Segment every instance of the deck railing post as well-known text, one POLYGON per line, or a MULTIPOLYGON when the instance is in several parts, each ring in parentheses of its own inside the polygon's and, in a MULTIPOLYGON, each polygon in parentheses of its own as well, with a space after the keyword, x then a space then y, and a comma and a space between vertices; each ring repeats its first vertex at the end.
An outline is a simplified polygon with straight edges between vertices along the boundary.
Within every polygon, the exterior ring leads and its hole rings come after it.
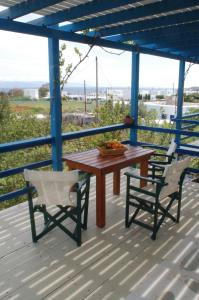
MULTIPOLYGON (((139 83, 139 53, 135 52, 132 52, 132 57, 131 84, 131 100, 130 113, 132 117, 134 120, 134 125, 137 126, 138 122, 138 103, 139 83)), ((130 129, 130 143, 135 145, 137 142, 137 131, 136 127, 130 129)))
POLYGON ((59 39, 55 38, 49 38, 48 41, 49 63, 49 67, 50 89, 50 100, 51 120, 51 124, 52 146, 52 154, 53 170, 58 170, 56 171, 62 170, 62 141, 61 132, 62 114, 61 99, 60 82, 59 59, 59 39))
MULTIPOLYGON (((177 114, 176 119, 177 117, 176 126, 176 130, 181 130, 181 120, 183 113, 183 100, 184 84, 185 66, 185 61, 182 61, 181 59, 179 66, 179 71, 178 86, 178 90, 177 107, 177 114)), ((178 147, 180 144, 180 140, 181 136, 180 134, 176 134, 176 142, 178 147)))

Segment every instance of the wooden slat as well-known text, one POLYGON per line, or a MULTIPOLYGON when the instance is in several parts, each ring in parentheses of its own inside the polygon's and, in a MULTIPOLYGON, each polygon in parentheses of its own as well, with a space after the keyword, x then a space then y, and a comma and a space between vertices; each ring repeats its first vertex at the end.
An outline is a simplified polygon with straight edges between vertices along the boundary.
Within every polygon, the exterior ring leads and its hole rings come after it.
POLYGON ((127 165, 133 160, 131 159, 138 159, 142 156, 147 154, 150 158, 150 155, 155 151, 147 149, 144 149, 140 147, 130 147, 129 150, 124 153, 124 155, 118 156, 105 157, 101 157, 98 150, 96 149, 91 150, 80 153, 68 154, 63 156, 63 160, 68 161, 74 161, 84 166, 89 165, 89 166, 92 172, 93 169, 103 169, 108 168, 113 165, 113 161, 114 159, 114 164, 127 165))

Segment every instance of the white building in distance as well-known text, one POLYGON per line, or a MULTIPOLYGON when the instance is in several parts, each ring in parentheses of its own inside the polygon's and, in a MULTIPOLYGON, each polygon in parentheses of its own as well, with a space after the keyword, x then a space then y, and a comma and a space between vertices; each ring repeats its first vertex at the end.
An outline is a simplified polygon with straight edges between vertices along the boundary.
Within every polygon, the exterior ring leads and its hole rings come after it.
POLYGON ((23 90, 24 92, 24 96, 26 96, 30 98, 32 100, 36 99, 37 101, 39 98, 39 90, 37 89, 25 89, 23 90))
MULTIPOLYGON (((149 102, 144 102, 144 104, 146 107, 147 111, 149 111, 153 109, 157 111, 158 117, 160 119, 165 119, 170 120, 170 117, 176 115, 176 106, 171 104, 166 104, 166 102, 164 101, 157 101, 153 102, 151 101, 147 101, 149 102)), ((190 109, 199 109, 199 104, 197 103, 191 103, 185 102, 183 105, 183 115, 189 113, 190 109)))

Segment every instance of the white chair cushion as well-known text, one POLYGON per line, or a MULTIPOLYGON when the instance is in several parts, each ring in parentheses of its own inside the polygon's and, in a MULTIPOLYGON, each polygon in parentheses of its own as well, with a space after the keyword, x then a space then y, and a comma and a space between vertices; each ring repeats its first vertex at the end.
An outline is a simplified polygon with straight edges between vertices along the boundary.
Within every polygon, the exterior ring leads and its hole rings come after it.
MULTIPOLYGON (((174 192, 178 192, 179 190, 179 185, 180 177, 183 172, 185 168, 187 168, 190 161, 190 157, 180 161, 175 161, 175 162, 171 164, 166 166, 163 175, 164 178, 165 176, 165 183, 167 183, 167 185, 162 188, 160 194, 159 199, 160 201, 164 199, 174 192)), ((131 195, 136 196, 142 199, 151 203, 155 203, 155 197, 149 196, 141 192, 137 192, 133 191, 131 195)), ((156 192, 156 184, 148 184, 148 185, 142 188, 142 190, 143 190, 149 191, 155 194, 156 192)))
POLYGON ((180 178, 185 168, 186 169, 187 168, 190 161, 190 157, 188 157, 185 159, 180 161, 176 161, 169 165, 165 166, 165 171, 164 169, 163 177, 165 177, 165 183, 169 184, 162 188, 162 189, 160 193, 160 199, 162 199, 175 192, 179 190, 179 184, 180 178))
POLYGON ((176 144, 174 139, 172 139, 168 150, 166 154, 168 155, 172 155, 176 150, 177 146, 177 144, 176 144))
POLYGON ((61 205, 66 206, 64 205, 76 206, 76 201, 77 197, 76 193, 71 191, 71 189, 74 185, 74 184, 78 182, 78 170, 70 171, 66 172, 52 171, 42 171, 28 170, 24 170, 24 174, 25 180, 31 182, 36 189, 38 194, 38 197, 36 202, 37 204, 54 205, 61 205))

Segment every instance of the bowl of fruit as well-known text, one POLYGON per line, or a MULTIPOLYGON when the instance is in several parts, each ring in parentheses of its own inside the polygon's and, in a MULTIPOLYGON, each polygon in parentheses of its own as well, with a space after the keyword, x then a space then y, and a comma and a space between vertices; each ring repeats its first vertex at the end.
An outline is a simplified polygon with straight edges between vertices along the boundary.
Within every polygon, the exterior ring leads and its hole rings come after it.
POLYGON ((127 148, 126 146, 117 141, 107 141, 109 142, 105 142, 99 147, 97 147, 101 156, 110 156, 123 155, 127 148))

